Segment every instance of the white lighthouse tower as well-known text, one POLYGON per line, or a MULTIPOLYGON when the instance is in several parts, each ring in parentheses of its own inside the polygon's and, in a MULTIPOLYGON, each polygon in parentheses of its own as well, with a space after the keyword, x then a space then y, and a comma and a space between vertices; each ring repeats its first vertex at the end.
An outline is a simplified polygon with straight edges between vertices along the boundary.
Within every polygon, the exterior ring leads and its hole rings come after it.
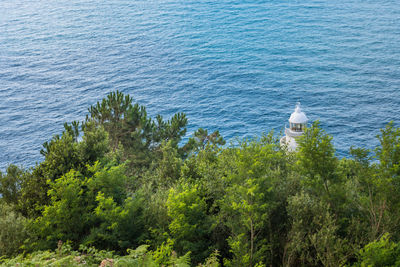
POLYGON ((295 110, 291 115, 289 119, 289 128, 285 128, 285 136, 282 137, 280 141, 281 146, 287 146, 288 150, 292 152, 296 150, 297 146, 296 138, 300 137, 304 132, 304 130, 307 125, 308 119, 304 112, 301 111, 300 102, 298 102, 295 108, 295 110))

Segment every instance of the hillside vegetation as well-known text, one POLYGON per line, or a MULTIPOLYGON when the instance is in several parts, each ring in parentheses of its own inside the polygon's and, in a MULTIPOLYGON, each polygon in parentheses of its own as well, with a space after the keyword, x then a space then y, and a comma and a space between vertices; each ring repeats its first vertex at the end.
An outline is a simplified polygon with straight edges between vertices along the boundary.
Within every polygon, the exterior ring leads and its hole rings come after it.
POLYGON ((383 129, 378 137, 381 145, 373 151, 350 147, 349 158, 337 158, 331 139, 315 121, 300 139, 298 152, 292 154, 280 146, 278 136, 271 132, 257 139, 243 140, 234 145, 227 145, 217 130, 211 133, 204 129, 199 129, 185 142, 181 140, 186 135, 187 118, 181 112, 166 120, 160 116, 149 118, 144 107, 134 103, 132 98, 117 91, 90 108, 86 119, 83 123, 74 122, 64 125, 65 130, 44 144, 41 152, 45 160, 30 169, 10 165, 4 173, 0 174, 0 263, 5 266, 251 266, 400 266, 400 130, 390 123, 383 129))

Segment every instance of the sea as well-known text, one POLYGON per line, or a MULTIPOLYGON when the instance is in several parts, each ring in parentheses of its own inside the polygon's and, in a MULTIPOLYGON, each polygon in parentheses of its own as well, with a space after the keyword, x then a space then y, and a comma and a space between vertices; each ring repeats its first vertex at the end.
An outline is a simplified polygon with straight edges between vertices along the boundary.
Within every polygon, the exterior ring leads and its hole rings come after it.
POLYGON ((373 149, 380 143, 376 137, 389 121, 393 121, 399 127, 400 115, 400 4, 398 0, 184 0, 0 0, 0 171, 12 163, 27 169, 44 160, 39 152, 43 143, 62 131, 64 122, 82 121, 88 113, 88 108, 112 91, 118 90, 131 95, 136 102, 147 107, 148 114, 153 117, 160 113, 166 119, 178 112, 184 112, 188 118, 187 140, 199 126, 212 131, 218 130, 230 144, 245 138, 256 138, 272 130, 278 135, 282 132, 297 102, 301 102, 302 108, 311 121, 319 120, 323 129, 332 136, 338 157, 348 157, 351 146, 373 149))

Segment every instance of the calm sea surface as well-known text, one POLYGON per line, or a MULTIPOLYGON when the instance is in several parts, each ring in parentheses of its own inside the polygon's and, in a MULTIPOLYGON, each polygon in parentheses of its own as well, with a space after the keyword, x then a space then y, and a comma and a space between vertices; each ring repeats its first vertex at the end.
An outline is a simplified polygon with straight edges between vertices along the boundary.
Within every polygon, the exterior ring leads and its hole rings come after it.
POLYGON ((147 0, 143 1, 127 0, 0 0, 0 170, 11 163, 29 167, 42 160, 39 152, 41 144, 62 131, 64 122, 84 119, 88 107, 104 97, 109 92, 116 89, 132 95, 137 102, 146 106, 150 115, 161 114, 167 118, 176 112, 185 112, 189 119, 188 136, 199 127, 220 131, 227 140, 259 135, 274 129, 279 132, 284 126, 297 101, 301 101, 304 110, 311 120, 320 120, 324 129, 333 136, 338 155, 345 156, 351 145, 373 148, 377 145, 376 136, 389 120, 400 121, 400 1, 360 0, 242 1, 214 0, 147 0))

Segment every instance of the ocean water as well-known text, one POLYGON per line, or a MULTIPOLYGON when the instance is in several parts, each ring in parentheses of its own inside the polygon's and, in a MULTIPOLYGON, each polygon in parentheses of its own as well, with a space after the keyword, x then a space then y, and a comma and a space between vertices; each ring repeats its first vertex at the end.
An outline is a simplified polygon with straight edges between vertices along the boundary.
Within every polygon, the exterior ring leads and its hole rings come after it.
POLYGON ((1 0, 0 5, 0 170, 10 163, 29 167, 42 160, 39 151, 43 142, 62 131, 64 122, 84 119, 89 106, 96 103, 113 90, 119 90, 132 95, 137 102, 146 106, 150 115, 162 114, 166 118, 177 112, 185 112, 189 119, 188 136, 199 127, 217 130, 228 140, 260 135, 273 129, 278 132, 283 129, 297 101, 301 101, 303 109, 311 120, 320 120, 323 128, 332 135, 339 156, 346 156, 351 145, 373 149, 378 143, 375 135, 391 120, 400 122, 400 5, 398 0, 304 0, 300 1, 258 0, 78 0, 61 1, 46 0, 1 0))

